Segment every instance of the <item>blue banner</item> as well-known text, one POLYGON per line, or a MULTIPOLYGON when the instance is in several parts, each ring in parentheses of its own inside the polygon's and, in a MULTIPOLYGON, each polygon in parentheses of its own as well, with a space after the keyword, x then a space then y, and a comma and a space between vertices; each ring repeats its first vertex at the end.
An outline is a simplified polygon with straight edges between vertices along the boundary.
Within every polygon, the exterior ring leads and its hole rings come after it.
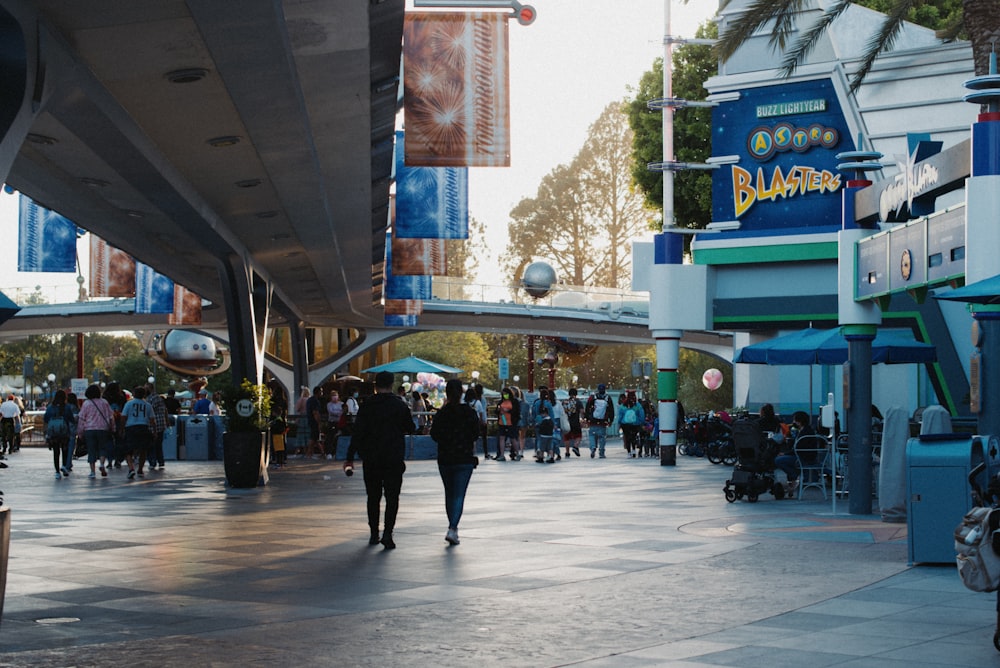
POLYGON ((396 181, 396 205, 395 226, 397 238, 468 239, 468 168, 408 167, 404 161, 404 132, 397 132, 395 155, 396 181))
POLYGON ((172 313, 174 304, 174 282, 147 265, 136 263, 136 290, 135 313, 172 313))
POLYGON ((394 275, 391 270, 392 260, 392 245, 391 234, 386 234, 386 258, 384 274, 385 280, 384 298, 388 300, 427 300, 432 298, 432 277, 428 275, 394 275))
POLYGON ((22 193, 20 197, 19 221, 18 272, 45 272, 76 273, 76 255, 77 225, 60 214, 40 206, 22 193))

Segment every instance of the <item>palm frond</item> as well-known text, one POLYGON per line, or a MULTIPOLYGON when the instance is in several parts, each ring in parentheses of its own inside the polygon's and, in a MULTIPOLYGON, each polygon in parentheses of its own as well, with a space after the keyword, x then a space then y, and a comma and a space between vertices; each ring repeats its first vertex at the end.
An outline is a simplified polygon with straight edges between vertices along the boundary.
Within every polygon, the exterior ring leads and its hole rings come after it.
POLYGON ((716 47, 722 60, 727 60, 759 30, 772 20, 776 23, 768 43, 783 49, 794 24, 794 16, 802 7, 806 0, 755 0, 728 28, 720 37, 716 47))
POLYGON ((782 64, 781 72, 782 76, 787 78, 793 74, 795 70, 804 60, 817 44, 821 36, 826 32, 829 27, 850 5, 854 4, 853 0, 840 0, 828 8, 821 18, 797 40, 792 49, 786 54, 782 64))
POLYGON ((867 43, 861 64, 851 80, 850 94, 856 93, 874 65, 875 60, 883 53, 892 49, 903 28, 907 14, 912 7, 921 2, 921 0, 898 0, 893 6, 883 22, 878 32, 871 37, 867 43))

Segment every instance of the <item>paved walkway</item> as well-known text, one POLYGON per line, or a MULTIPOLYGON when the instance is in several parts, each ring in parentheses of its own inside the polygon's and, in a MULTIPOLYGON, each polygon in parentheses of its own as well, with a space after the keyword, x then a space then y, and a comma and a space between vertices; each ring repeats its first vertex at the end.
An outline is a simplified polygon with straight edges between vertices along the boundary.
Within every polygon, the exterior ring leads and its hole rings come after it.
POLYGON ((458 547, 446 546, 442 487, 433 461, 412 461, 406 474, 394 552, 368 546, 362 477, 345 478, 336 462, 294 460, 263 489, 228 490, 218 462, 168 462, 167 469, 130 482, 121 470, 91 481, 80 462, 71 478, 54 480, 48 450, 34 449, 14 454, 0 480, 13 520, 10 563, 0 637, 0 666, 473 666, 879 666, 987 666, 1000 662, 991 642, 996 619, 994 596, 966 591, 952 566, 906 567, 905 525, 884 524, 875 517, 848 515, 843 501, 836 516, 815 489, 806 501, 725 502, 722 489, 731 469, 682 456, 676 467, 661 467, 653 459, 629 460, 617 445, 605 460, 583 457, 548 465, 485 461, 473 477, 458 547))

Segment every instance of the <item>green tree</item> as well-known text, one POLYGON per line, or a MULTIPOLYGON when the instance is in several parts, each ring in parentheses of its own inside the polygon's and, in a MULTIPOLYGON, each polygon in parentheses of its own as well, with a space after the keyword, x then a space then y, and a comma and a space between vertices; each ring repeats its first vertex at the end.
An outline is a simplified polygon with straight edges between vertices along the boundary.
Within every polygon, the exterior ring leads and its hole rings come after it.
POLYGON ((641 196, 632 185, 630 175, 631 134, 622 102, 610 103, 590 128, 585 144, 569 165, 559 165, 543 178, 535 197, 522 199, 511 212, 510 242, 501 260, 508 275, 515 276, 524 265, 536 259, 552 263, 561 283, 621 288, 626 286, 630 278, 631 259, 626 242, 652 227, 652 214, 645 207, 641 196))
MULTIPOLYGON (((647 206, 661 212, 660 228, 662 228, 663 188, 662 172, 648 170, 648 163, 663 161, 663 141, 662 110, 648 108, 648 101, 663 97, 663 62, 661 58, 654 61, 652 69, 643 74, 637 88, 633 89, 634 98, 627 103, 627 113, 633 133, 632 160, 632 177, 643 193, 647 206)), ((717 61, 710 46, 687 44, 673 50, 672 86, 673 97, 691 101, 702 101, 709 94, 702 84, 717 73, 717 61)), ((674 213, 676 226, 698 229, 703 229, 711 219, 711 172, 699 170, 685 170, 674 174, 674 213)), ((674 146, 675 160, 683 162, 704 162, 711 154, 711 109, 702 107, 688 107, 674 114, 674 146)), ((717 25, 713 22, 707 22, 698 27, 696 38, 709 39, 717 38, 717 25)))
POLYGON ((685 411, 689 414, 713 410, 718 411, 732 408, 732 365, 712 356, 696 350, 681 348, 679 358, 678 381, 678 400, 683 404, 685 411), (716 368, 722 371, 724 379, 723 386, 714 391, 708 390, 702 382, 702 375, 708 368, 716 368))
POLYGON ((397 339, 395 343, 395 357, 400 358, 411 354, 431 361, 463 369, 462 378, 471 379, 472 371, 480 371, 480 383, 487 387, 494 387, 496 383, 496 363, 489 348, 481 336, 472 332, 420 332, 397 339))
MULTIPOLYGON (((905 21, 910 20, 938 30, 939 37, 950 39, 963 35, 967 36, 972 47, 976 75, 988 74, 989 54, 1000 30, 1000 0, 845 0, 836 0, 827 5, 818 19, 789 44, 792 34, 796 29, 795 15, 803 8, 802 0, 753 0, 720 37, 717 47, 721 60, 726 61, 759 30, 769 31, 771 44, 784 52, 782 74, 789 77, 804 60, 830 25, 835 21, 854 3, 884 12, 885 17, 876 33, 868 42, 860 64, 851 79, 851 91, 856 92, 872 68, 877 57, 893 48, 905 21)), ((722 0, 720 10, 729 5, 732 0, 722 0)))

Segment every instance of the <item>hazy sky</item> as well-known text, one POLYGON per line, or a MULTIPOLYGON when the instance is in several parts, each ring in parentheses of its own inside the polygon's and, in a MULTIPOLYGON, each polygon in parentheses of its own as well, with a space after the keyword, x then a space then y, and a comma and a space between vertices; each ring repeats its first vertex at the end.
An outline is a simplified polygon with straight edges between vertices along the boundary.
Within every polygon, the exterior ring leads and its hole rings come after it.
MULTIPOLYGON (((510 22, 512 167, 506 168, 474 168, 470 170, 470 214, 487 225, 490 250, 498 255, 507 243, 506 225, 509 211, 524 197, 535 196, 540 180, 559 164, 567 164, 582 147, 589 127, 609 102, 626 97, 628 86, 637 86, 641 76, 663 52, 664 0, 528 0, 537 9, 537 19, 530 27, 510 22)), ((16 272, 16 249, 13 243, 0 244, 0 280, 5 291, 18 287, 48 286, 60 283, 75 286, 73 274, 23 274, 16 272)), ((692 38, 699 24, 713 15, 717 7, 716 0, 692 0, 686 5, 674 0, 671 6, 671 34, 692 38)), ((0 193, 0 227, 7 239, 17 238, 17 197, 0 193)), ((496 257, 481 260, 481 282, 496 284, 508 282, 495 267, 496 257)))
MULTIPOLYGON (((534 197, 542 178, 560 164, 568 164, 583 146, 590 126, 610 102, 626 98, 628 86, 636 87, 643 73, 650 69, 655 58, 663 56, 664 0, 530 0, 539 15, 531 26, 510 23, 512 156, 510 168, 470 168, 470 214, 487 225, 491 251, 502 252, 507 242, 506 224, 510 210, 524 197, 534 197)), ((682 37, 694 37, 698 25, 715 14, 718 4, 715 0, 692 0, 686 5, 674 0, 671 6, 671 34, 682 37)), ((486 262, 480 262, 481 282, 496 284, 509 282, 486 262)))

